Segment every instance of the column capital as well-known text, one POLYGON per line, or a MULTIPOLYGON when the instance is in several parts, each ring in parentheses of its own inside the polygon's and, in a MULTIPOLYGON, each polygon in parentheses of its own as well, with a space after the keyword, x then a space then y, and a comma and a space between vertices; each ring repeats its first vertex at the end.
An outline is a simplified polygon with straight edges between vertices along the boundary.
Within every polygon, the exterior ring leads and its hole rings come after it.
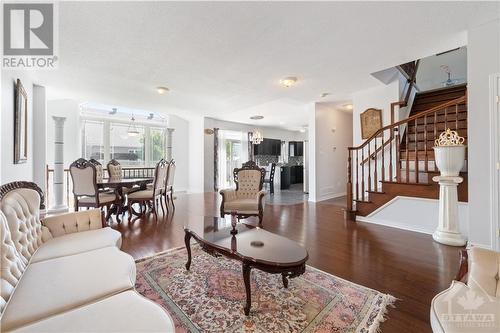
POLYGON ((64 122, 66 119, 66 117, 54 116, 52 116, 53 120, 57 123, 60 124, 64 123, 64 122))

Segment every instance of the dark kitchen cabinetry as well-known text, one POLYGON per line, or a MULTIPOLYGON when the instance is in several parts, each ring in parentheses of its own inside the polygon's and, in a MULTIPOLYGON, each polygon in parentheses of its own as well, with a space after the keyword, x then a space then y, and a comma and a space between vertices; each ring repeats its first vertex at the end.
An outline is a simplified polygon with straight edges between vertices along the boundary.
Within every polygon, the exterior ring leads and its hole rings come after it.
POLYGON ((301 141, 290 141, 289 144, 289 156, 303 156, 303 144, 305 144, 301 141))
POLYGON ((290 169, 290 183, 292 184, 303 183, 303 166, 297 165, 295 166, 291 166, 290 169))
POLYGON ((254 155, 268 155, 277 156, 281 155, 281 140, 275 139, 268 139, 264 138, 262 142, 258 145, 253 145, 254 153, 254 155))

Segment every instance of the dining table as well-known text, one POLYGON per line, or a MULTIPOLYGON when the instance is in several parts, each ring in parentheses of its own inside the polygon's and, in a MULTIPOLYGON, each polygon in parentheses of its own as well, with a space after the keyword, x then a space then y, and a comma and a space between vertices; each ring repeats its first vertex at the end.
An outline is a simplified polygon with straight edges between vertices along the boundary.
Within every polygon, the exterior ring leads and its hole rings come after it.
POLYGON ((112 205, 110 209, 107 213, 106 220, 108 220, 113 213, 116 217, 117 222, 120 222, 120 215, 122 215, 127 211, 125 192, 129 193, 136 190, 142 190, 146 189, 148 184, 153 183, 154 179, 153 177, 134 178, 112 177, 108 178, 104 178, 96 183, 99 190, 112 190, 118 198, 118 203, 112 205))

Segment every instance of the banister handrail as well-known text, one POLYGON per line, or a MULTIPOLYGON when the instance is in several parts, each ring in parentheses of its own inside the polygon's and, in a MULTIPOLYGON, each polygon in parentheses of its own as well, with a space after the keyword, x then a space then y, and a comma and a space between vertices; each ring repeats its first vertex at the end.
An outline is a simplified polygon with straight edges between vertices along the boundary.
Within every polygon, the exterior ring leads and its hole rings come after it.
POLYGON ((379 134, 389 129, 402 125, 419 118, 446 108, 450 106, 459 104, 467 101, 467 96, 465 95, 450 101, 444 103, 417 114, 415 115, 399 121, 392 124, 387 125, 379 129, 360 145, 356 147, 348 147, 347 150, 356 150, 364 148, 367 145, 375 138, 379 136, 379 134))

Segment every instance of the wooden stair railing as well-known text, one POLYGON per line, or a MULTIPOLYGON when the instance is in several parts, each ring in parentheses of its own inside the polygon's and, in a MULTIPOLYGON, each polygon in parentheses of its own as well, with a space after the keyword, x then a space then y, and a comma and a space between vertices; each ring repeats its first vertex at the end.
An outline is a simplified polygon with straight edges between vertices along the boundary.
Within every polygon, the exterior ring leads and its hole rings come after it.
POLYGON ((378 192, 379 182, 392 181, 409 184, 414 183, 418 184, 424 182, 419 172, 437 171, 434 160, 434 153, 431 147, 434 141, 442 131, 448 128, 455 130, 459 130, 459 111, 466 107, 467 99, 465 95, 434 107, 384 127, 378 130, 362 144, 356 147, 348 147, 347 184, 347 201, 346 218, 355 219, 354 202, 367 202, 366 196, 367 192, 378 192), (409 139, 411 135, 415 135, 415 142, 412 147, 409 139), (429 165, 433 161, 432 170, 429 170, 429 165), (404 137, 404 145, 400 140, 404 137), (423 148, 419 145, 423 140, 423 148))

